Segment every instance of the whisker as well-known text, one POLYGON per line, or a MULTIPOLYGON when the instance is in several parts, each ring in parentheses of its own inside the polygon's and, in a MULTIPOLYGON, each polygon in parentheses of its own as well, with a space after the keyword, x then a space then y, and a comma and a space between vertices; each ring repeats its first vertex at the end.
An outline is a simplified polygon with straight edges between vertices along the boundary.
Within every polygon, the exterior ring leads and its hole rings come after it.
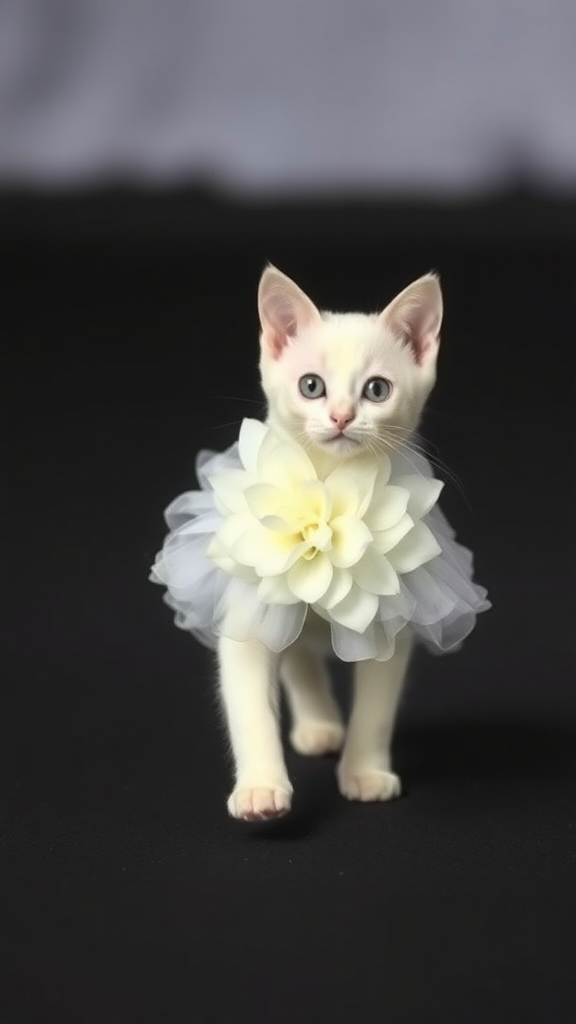
POLYGON ((472 507, 464 488, 462 482, 454 471, 438 456, 428 450, 422 445, 418 445, 413 442, 405 442, 409 448, 425 457, 433 467, 442 473, 455 487, 471 511, 473 511, 472 507))
POLYGON ((427 406, 424 412, 424 418, 425 418, 431 415, 441 418, 455 425, 458 421, 456 417, 442 410, 427 406))
POLYGON ((225 423, 211 426, 210 429, 214 430, 225 429, 232 426, 238 426, 243 422, 240 420, 235 420, 225 423))
MULTIPOLYGON (((415 435, 406 440, 396 437, 394 441, 401 446, 402 453, 406 458, 405 450, 411 451, 415 454, 420 454, 428 460, 434 469, 439 470, 454 486, 473 515, 474 511, 470 501, 466 493, 462 483, 458 477, 445 462, 426 448, 424 444, 414 439, 420 435, 415 435)), ((392 426, 387 430, 404 430, 404 428, 396 428, 392 426)), ((409 432, 404 431, 407 437, 409 432)))
POLYGON ((377 455, 381 452, 392 451, 404 458, 418 475, 424 475, 409 457, 408 453, 425 457, 434 468, 438 468, 454 485, 473 514, 473 509, 459 480, 445 464, 439 459, 427 452, 423 445, 412 439, 408 440, 395 436, 393 430, 401 431, 405 437, 409 437, 409 431, 399 427, 387 428, 387 435, 382 438, 376 438, 363 431, 359 432, 367 434, 363 438, 365 446, 371 453, 377 455))
POLYGON ((218 395, 214 396, 214 401, 235 401, 262 406, 266 404, 264 399, 258 400, 245 397, 237 396, 231 396, 218 395))
POLYGON ((416 474, 424 476, 424 475, 405 452, 408 451, 415 455, 419 453, 412 450, 409 445, 397 438, 396 437, 393 441, 389 436, 386 441, 395 453, 406 459, 416 474))

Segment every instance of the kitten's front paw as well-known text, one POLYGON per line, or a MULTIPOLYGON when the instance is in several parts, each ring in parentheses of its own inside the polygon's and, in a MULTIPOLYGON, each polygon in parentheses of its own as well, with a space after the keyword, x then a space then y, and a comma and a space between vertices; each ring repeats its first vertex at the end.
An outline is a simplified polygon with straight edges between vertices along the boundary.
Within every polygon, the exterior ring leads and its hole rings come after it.
POLYGON ((336 722, 307 720, 301 722, 293 728, 290 737, 292 745, 297 752, 303 755, 323 755, 338 752, 342 747, 344 739, 344 728, 340 723, 336 722))
POLYGON ((267 820, 282 817, 291 810, 292 789, 276 788, 260 786, 261 787, 237 787, 232 793, 228 800, 227 806, 229 814, 234 818, 249 821, 267 820))
POLYGON ((340 764, 337 773, 340 793, 349 800, 356 800, 364 802, 386 801, 401 795, 401 782, 399 777, 391 772, 361 769, 354 770, 340 764))

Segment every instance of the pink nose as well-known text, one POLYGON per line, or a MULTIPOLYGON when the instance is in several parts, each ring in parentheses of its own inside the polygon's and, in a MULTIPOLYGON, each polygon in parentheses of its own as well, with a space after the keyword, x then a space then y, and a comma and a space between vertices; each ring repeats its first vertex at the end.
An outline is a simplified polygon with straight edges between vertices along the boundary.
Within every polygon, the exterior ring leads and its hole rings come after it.
POLYGON ((330 418, 337 426, 340 431, 344 430, 346 426, 354 420, 355 416, 354 412, 350 411, 339 413, 330 412, 330 418))

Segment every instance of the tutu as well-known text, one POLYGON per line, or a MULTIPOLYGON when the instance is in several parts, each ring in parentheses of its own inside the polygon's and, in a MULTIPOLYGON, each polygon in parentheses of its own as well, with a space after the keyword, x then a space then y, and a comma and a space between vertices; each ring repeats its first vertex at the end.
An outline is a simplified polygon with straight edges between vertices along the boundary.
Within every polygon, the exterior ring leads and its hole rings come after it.
MULTIPOLYGON (((282 652, 299 637, 309 616, 317 617, 302 601, 291 604, 268 604, 259 599, 255 584, 232 576, 208 558, 207 549, 223 520, 209 479, 223 470, 242 470, 237 442, 222 453, 200 451, 196 461, 196 475, 201 489, 180 494, 166 509, 165 518, 169 532, 151 570, 150 580, 167 588, 164 599, 175 613, 176 626, 193 634, 207 648, 216 649, 219 635, 227 635, 236 640, 258 639, 272 651, 282 652), (232 605, 234 609, 234 635, 230 635, 227 612, 232 605)), ((407 625, 430 652, 440 654, 457 650, 475 625, 477 615, 490 608, 486 590, 473 581, 473 560, 471 552, 456 541, 454 531, 436 504, 422 520, 433 533, 442 552, 425 564, 400 576, 400 593, 379 598, 376 615, 364 632, 360 633, 329 619, 331 645, 336 656, 347 663, 369 659, 384 661, 394 654, 395 638, 407 625)), ((391 458, 392 470, 390 484, 408 473, 418 473, 430 481, 434 476, 430 463, 421 456, 410 452, 410 458, 395 454, 391 458)))

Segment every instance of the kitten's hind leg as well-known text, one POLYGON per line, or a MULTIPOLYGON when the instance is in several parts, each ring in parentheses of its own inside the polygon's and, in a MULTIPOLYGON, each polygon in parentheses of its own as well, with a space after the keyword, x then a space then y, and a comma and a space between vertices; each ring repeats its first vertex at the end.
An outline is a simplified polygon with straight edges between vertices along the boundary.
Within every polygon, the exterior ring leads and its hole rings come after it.
POLYGON ((350 800, 369 801, 384 801, 400 795, 401 789, 400 779, 392 770, 390 748, 394 724, 412 649, 413 641, 410 635, 397 638, 395 653, 388 662, 364 661, 355 666, 354 701, 345 744, 338 770, 338 781, 341 794, 350 800))
POLYGON ((231 816, 247 820, 256 820, 280 817, 291 809, 292 788, 285 765, 279 729, 279 694, 278 657, 256 640, 240 643, 221 637, 219 645, 220 686, 236 767, 236 784, 228 802, 228 810, 231 816))
POLYGON ((307 648, 297 643, 285 653, 281 666, 281 676, 285 687, 292 720, 290 739, 295 751, 305 755, 322 755, 336 752, 341 749, 344 737, 344 729, 340 712, 330 688, 330 682, 322 659, 307 648))

